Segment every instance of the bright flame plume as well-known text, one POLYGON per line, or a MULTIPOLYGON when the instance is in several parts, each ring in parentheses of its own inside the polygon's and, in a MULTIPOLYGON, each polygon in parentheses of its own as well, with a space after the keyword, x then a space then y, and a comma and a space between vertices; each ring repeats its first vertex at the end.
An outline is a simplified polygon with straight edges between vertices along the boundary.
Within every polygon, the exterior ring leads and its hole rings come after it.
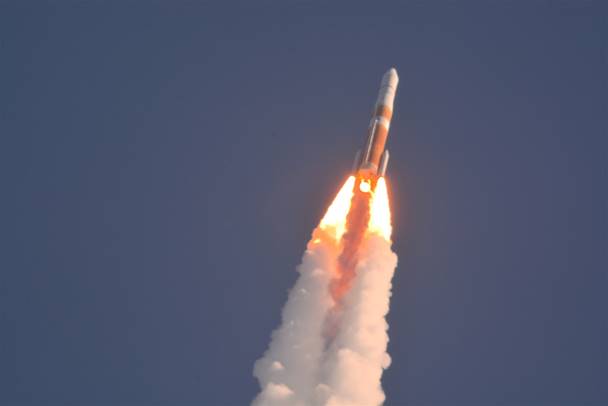
POLYGON ((350 209, 355 181, 355 176, 350 176, 340 190, 326 212, 320 223, 320 228, 329 233, 338 241, 342 238, 346 228, 346 218, 350 209))
POLYGON ((360 191, 364 193, 369 193, 371 189, 370 181, 368 180, 362 180, 360 183, 360 191))
POLYGON ((389 201, 386 182, 384 178, 379 178, 372 198, 370 212, 371 215, 368 227, 368 232, 377 234, 381 236, 386 240, 390 242, 392 232, 390 206, 389 201))

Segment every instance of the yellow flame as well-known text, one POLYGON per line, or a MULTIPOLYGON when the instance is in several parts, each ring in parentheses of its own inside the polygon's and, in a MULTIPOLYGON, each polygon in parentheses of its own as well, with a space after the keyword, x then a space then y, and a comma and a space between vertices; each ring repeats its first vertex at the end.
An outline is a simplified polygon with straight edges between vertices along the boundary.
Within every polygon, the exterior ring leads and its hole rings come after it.
POLYGON ((370 192, 371 188, 370 181, 368 180, 362 180, 360 183, 359 188, 361 192, 366 193, 370 192))
POLYGON ((392 232, 390 207, 389 202, 386 183, 385 179, 382 177, 378 179, 376 187, 372 197, 370 212, 370 220, 368 226, 368 230, 369 232, 378 234, 388 241, 390 241, 392 232))
POLYGON ((350 176, 340 190, 325 214, 320 223, 320 228, 327 231, 333 235, 336 240, 340 240, 345 231, 346 225, 346 218, 350 208, 355 180, 355 176, 350 176))

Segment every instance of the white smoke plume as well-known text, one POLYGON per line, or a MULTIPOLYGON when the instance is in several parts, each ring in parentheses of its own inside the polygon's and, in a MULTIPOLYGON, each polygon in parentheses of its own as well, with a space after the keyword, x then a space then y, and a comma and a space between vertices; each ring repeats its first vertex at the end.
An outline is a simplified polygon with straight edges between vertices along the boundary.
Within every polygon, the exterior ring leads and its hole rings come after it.
POLYGON ((389 310, 389 301, 391 289, 391 282, 397 263, 397 257, 391 250, 389 242, 377 235, 370 235, 364 242, 360 252, 361 258, 357 267, 357 276, 353 286, 344 299, 344 309, 341 320, 341 326, 327 351, 322 370, 325 381, 317 389, 317 404, 332 406, 365 406, 382 404, 385 398, 381 385, 381 377, 384 369, 388 368, 391 360, 386 350, 389 338, 387 333, 388 327, 385 317, 389 310))
POLYGON ((252 405, 310 405, 310 395, 317 384, 320 363, 324 350, 325 340, 322 334, 325 316, 332 303, 328 290, 328 286, 338 253, 338 246, 318 227, 313 234, 298 270, 300 275, 289 295, 288 300, 282 312, 282 325, 273 334, 269 348, 262 358, 255 363, 254 374, 259 380, 262 390, 252 405))
MULTIPOLYGON (((334 229, 316 228, 308 245, 299 269, 300 276, 289 294, 288 300, 282 312, 282 324, 273 334, 268 350, 255 364, 254 373, 260 383, 261 391, 253 401, 253 406, 369 406, 380 405, 386 400, 381 385, 382 372, 390 365, 390 357, 386 351, 388 342, 388 326, 385 317, 388 312, 392 278, 397 264, 397 257, 391 249, 390 234, 390 210, 383 181, 378 196, 384 197, 372 202, 372 214, 368 230, 358 249, 354 280, 343 297, 335 299, 330 292, 330 283, 339 273, 338 261, 344 242, 334 229), (333 329, 327 330, 328 320, 333 329)), ((345 218, 349 209, 347 205, 340 209, 344 213, 337 217, 345 218)), ((348 190, 352 183, 342 188, 348 190)))

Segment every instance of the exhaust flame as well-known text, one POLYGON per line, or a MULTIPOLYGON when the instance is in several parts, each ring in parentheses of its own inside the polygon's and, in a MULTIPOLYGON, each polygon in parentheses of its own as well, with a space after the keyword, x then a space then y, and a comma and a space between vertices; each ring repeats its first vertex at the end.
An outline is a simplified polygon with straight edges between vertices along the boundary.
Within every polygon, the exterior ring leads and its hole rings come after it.
POLYGON ((344 184, 326 212, 320 223, 320 228, 333 236, 336 241, 340 240, 344 234, 346 229, 346 218, 351 206, 351 201, 353 194, 353 189, 355 182, 355 176, 350 176, 344 184))
POLYGON ((382 177, 377 180, 377 185, 372 198, 370 211, 371 213, 370 219, 368 227, 368 232, 377 234, 383 237, 387 241, 391 241, 392 228, 391 223, 391 217, 389 201, 386 183, 385 179, 382 177))
POLYGON ((370 181, 368 180, 362 180, 359 187, 360 191, 364 193, 369 193, 371 189, 370 181))
POLYGON ((254 373, 260 384, 260 391, 253 401, 254 406, 379 406, 386 400, 381 383, 382 372, 390 365, 390 357, 386 351, 388 340, 386 316, 388 312, 391 293, 391 280, 397 264, 397 257, 391 249, 391 216, 386 181, 381 176, 375 183, 369 179, 350 176, 339 191, 312 235, 299 268, 299 277, 290 293, 282 314, 281 326, 272 334, 272 339, 264 356, 255 363, 254 373))

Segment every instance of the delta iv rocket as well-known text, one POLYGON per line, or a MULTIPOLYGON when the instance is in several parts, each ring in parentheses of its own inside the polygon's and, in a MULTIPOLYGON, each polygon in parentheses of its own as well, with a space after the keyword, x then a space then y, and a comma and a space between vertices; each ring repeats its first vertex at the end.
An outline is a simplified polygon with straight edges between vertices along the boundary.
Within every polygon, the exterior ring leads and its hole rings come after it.
POLYGON ((370 182, 375 185, 377 178, 384 176, 387 168, 389 157, 389 151, 385 147, 393 111, 393 107, 395 95, 399 79, 395 69, 391 68, 384 75, 382 79, 377 101, 376 102, 368 130, 367 138, 363 148, 356 153, 352 171, 360 180, 360 182, 367 182, 371 187, 370 182))

